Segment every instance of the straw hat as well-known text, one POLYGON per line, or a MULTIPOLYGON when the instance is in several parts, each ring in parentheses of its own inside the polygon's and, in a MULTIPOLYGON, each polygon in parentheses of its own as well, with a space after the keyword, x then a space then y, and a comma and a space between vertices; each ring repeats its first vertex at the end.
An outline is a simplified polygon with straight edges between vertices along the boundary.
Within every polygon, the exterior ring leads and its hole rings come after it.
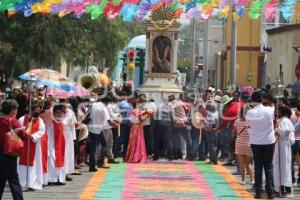
POLYGON ((194 127, 198 129, 202 129, 204 126, 204 119, 203 115, 199 112, 195 112, 194 114, 193 112, 192 119, 192 123, 194 127))
POLYGON ((223 106, 227 104, 233 100, 233 97, 229 97, 228 95, 225 95, 221 97, 221 106, 223 106))
POLYGON ((82 124, 78 135, 78 140, 79 142, 83 140, 88 138, 88 129, 86 125, 84 124, 82 124))

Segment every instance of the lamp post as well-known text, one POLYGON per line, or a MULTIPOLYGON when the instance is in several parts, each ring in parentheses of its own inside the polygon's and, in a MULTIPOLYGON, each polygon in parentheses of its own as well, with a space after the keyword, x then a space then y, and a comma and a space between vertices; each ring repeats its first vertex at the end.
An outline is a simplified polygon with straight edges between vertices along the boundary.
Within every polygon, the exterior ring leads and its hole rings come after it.
MULTIPOLYGON (((283 99, 283 92, 284 88, 283 81, 279 78, 281 77, 277 77, 274 83, 272 83, 272 93, 274 97, 276 100, 276 118, 278 118, 278 112, 279 102, 282 97, 283 99)), ((280 164, 281 160, 280 151, 280 136, 277 136, 277 140, 275 144, 276 146, 277 144, 278 161, 279 165, 278 163, 279 181, 279 188, 277 188, 279 192, 280 197, 282 196, 281 189, 281 184, 282 182, 280 172, 281 174, 281 168, 280 164)), ((276 150, 276 147, 275 148, 276 150)))
MULTIPOLYGON (((31 79, 27 80, 28 85, 29 99, 29 114, 30 122, 28 123, 31 123, 32 119, 32 94, 34 91, 34 87, 36 86, 37 80, 37 79, 33 73, 31 76, 30 74, 30 78, 31 79)), ((27 142, 27 154, 26 167, 27 165, 26 172, 26 190, 29 190, 29 163, 30 145, 30 140, 28 137, 27 142)))

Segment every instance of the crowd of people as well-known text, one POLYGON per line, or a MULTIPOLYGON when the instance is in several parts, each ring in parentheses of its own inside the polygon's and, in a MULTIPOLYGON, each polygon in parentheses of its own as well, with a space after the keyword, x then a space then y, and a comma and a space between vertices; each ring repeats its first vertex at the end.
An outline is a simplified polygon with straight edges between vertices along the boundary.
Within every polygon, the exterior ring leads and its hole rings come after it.
POLYGON ((41 88, 28 108, 29 95, 24 94, 20 88, 16 88, 2 100, 0 123, 0 163, 0 197, 1 199, 7 180, 14 199, 22 199, 22 189, 40 190, 47 185, 64 185, 68 181, 72 181, 70 174, 81 175, 77 170, 87 165, 90 172, 94 172, 101 168, 105 169, 110 168, 109 164, 117 164, 122 161, 128 163, 137 163, 151 160, 166 159, 170 161, 181 159, 189 161, 199 160, 204 161, 209 160, 208 164, 216 165, 221 164, 238 166, 236 173, 241 175, 240 185, 251 184, 255 190, 255 198, 261 199, 264 188, 269 199, 273 199, 275 195, 282 195, 286 197, 293 197, 293 184, 300 186, 300 172, 296 178, 294 164, 296 160, 300 167, 300 99, 294 98, 274 99, 269 89, 250 92, 237 90, 231 92, 216 90, 211 87, 201 94, 183 95, 178 96, 170 95, 160 101, 148 98, 146 94, 132 92, 125 85, 122 90, 115 92, 103 88, 98 90, 97 96, 90 98, 71 97, 67 99, 57 99, 44 94, 41 88), (15 130, 24 142, 23 153, 19 158, 4 153, 2 148, 4 143, 2 135, 11 130, 15 130))

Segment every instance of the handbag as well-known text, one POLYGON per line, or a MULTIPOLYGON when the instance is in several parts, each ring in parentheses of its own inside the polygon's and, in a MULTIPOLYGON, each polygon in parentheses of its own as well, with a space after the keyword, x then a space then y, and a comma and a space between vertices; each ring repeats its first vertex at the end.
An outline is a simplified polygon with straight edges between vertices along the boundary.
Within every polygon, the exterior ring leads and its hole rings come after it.
POLYGON ((11 119, 10 122, 10 131, 4 134, 3 139, 3 153, 8 155, 17 157, 21 156, 24 145, 23 141, 21 139, 18 135, 13 129, 12 131, 11 119))

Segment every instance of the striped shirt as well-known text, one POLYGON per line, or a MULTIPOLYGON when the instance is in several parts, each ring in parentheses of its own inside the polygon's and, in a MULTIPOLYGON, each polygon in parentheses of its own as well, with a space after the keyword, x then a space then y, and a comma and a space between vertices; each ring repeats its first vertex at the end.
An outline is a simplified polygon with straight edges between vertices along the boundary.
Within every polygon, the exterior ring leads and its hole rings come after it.
POLYGON ((300 122, 297 122, 295 125, 295 140, 299 141, 300 139, 300 122))
POLYGON ((249 142, 249 135, 248 126, 249 126, 246 121, 241 121, 238 119, 237 119, 234 124, 234 128, 235 127, 237 132, 237 136, 235 148, 235 153, 239 155, 253 156, 252 155, 252 153, 249 142))

